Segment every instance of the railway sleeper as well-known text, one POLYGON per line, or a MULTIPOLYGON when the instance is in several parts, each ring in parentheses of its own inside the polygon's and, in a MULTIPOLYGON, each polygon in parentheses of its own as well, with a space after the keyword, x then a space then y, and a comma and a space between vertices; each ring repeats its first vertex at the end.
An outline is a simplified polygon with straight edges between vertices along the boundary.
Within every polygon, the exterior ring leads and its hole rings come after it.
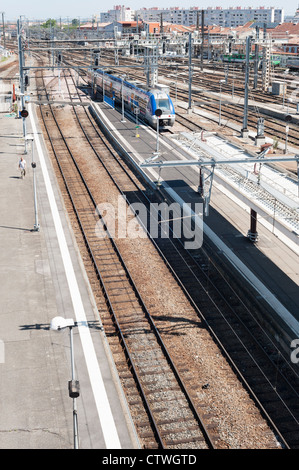
POLYGON ((100 257, 98 258, 105 256, 113 256, 115 253, 113 247, 110 248, 105 246, 100 246, 98 242, 98 238, 90 239, 90 236, 89 238, 91 246, 92 244, 92 249, 94 257, 100 257))
POLYGON ((138 323, 143 324, 148 324, 148 321, 144 318, 142 318, 143 312, 143 311, 139 305, 137 307, 135 306, 134 310, 131 309, 127 311, 121 315, 122 322, 126 322, 129 323, 133 321, 136 322, 136 317, 138 319, 138 323), (140 317, 141 315, 141 319, 137 317, 140 317))
MULTIPOLYGON (((122 304, 128 303, 132 304, 134 301, 134 299, 118 299, 116 302, 116 300, 113 302, 117 303, 117 309, 119 305, 124 305, 122 304)), ((115 296, 115 294, 112 294, 112 296, 115 296)))
MULTIPOLYGON (((199 426, 196 424, 189 424, 184 421, 180 421, 180 420, 175 422, 179 423, 182 422, 183 427, 172 427, 169 429, 160 429, 159 431, 162 437, 163 436, 168 436, 172 434, 179 434, 189 432, 193 433, 191 432, 195 431, 200 432, 199 430, 199 426)), ((174 423, 169 423, 172 424, 174 423)))
MULTIPOLYGON (((131 311, 127 314, 122 314, 121 318, 120 322, 121 320, 122 329, 125 329, 132 328, 132 335, 136 334, 135 333, 134 330, 140 330, 140 329, 144 330, 148 333, 152 332, 151 331, 150 327, 146 319, 138 319, 143 312, 135 308, 133 312, 131 311)), ((128 331, 127 334, 130 335, 130 331, 128 331)))
POLYGON ((135 425, 139 428, 144 428, 141 430, 142 434, 144 433, 148 433, 148 430, 147 432, 146 428, 150 428, 150 425, 148 420, 140 419, 138 422, 136 419, 135 425))
POLYGON ((165 440, 165 442, 168 447, 181 445, 184 444, 189 444, 201 442, 205 443, 205 440, 203 436, 197 436, 199 437, 194 437, 177 439, 173 439, 169 438, 168 440, 165 440))
MULTIPOLYGON (((153 403, 152 406, 152 412, 154 413, 158 413, 161 415, 164 413, 166 413, 168 417, 169 411, 170 410, 166 407, 163 407, 163 404, 158 403, 156 407, 155 405, 157 404, 153 403)), ((180 411, 186 410, 186 413, 189 409, 189 407, 187 403, 182 403, 180 406, 180 411)))
POLYGON ((152 380, 147 380, 146 377, 142 380, 143 385, 147 388, 147 393, 151 394, 156 392, 161 393, 175 392, 179 392, 181 390, 179 386, 176 383, 164 385, 161 388, 161 381, 154 376, 152 376, 152 380))
POLYGON ((119 277, 119 275, 114 275, 112 279, 106 279, 106 275, 105 278, 105 284, 109 285, 109 289, 110 289, 110 285, 114 285, 115 284, 119 289, 119 284, 124 282, 122 278, 121 280, 119 277), (115 280, 114 278, 115 276, 115 280))
MULTIPOLYGON (((162 419, 157 418, 156 421, 159 426, 168 425, 173 425, 173 423, 178 423, 178 420, 176 416, 172 417, 174 418, 162 419)), ((169 432, 173 429, 169 430, 167 431, 169 432)), ((176 432, 174 427, 174 432, 176 432)), ((199 427, 197 426, 196 426, 197 429, 199 427)), ((180 419, 179 421, 181 421, 180 419)), ((195 428, 195 426, 193 427, 195 428)))

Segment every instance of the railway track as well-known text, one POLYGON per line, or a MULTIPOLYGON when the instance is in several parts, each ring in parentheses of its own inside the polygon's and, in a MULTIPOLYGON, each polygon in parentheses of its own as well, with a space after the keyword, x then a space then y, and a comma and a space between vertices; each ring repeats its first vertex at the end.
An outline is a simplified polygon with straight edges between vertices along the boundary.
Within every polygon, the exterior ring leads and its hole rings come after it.
MULTIPOLYGON (((202 72, 197 64, 196 66, 196 59, 194 59, 194 69, 192 81, 193 84, 200 87, 204 87, 204 89, 219 93, 219 81, 223 79, 222 88, 223 93, 225 93, 236 96, 244 97, 244 84, 245 80, 244 71, 240 68, 231 67, 226 68, 225 64, 217 63, 213 64, 215 68, 210 67, 212 72, 209 72, 209 65, 206 63, 202 72)), ((259 72, 258 79, 258 86, 255 90, 253 87, 253 71, 250 70, 249 82, 250 98, 254 100, 258 103, 273 103, 282 105, 287 101, 288 93, 284 96, 274 96, 267 92, 261 90, 262 76, 259 72)), ((273 81, 284 81, 288 86, 289 90, 295 86, 296 80, 295 76, 278 75, 277 78, 273 74, 273 81)), ((188 76, 186 72, 180 72, 180 79, 184 79, 188 80, 188 76)), ((289 109, 295 112, 297 106, 293 103, 289 103, 289 109)), ((164 74, 169 74, 169 70, 165 67, 160 67, 164 74)), ((176 79, 176 74, 172 73, 172 78, 176 79)))
MULTIPOLYGON (((226 126, 228 122, 241 124, 243 117, 243 109, 242 105, 235 105, 226 102, 223 96, 222 101, 221 115, 222 127, 226 126)), ((201 93, 194 90, 192 94, 195 106, 199 106, 203 109, 208 109, 209 113, 214 113, 218 119, 219 113, 219 99, 215 97, 205 96, 203 97, 201 93), (196 95, 200 97, 200 100, 196 99, 196 95)), ((285 137, 285 123, 281 123, 276 119, 268 116, 264 118, 265 134, 272 136, 274 140, 278 139, 284 143, 285 137)), ((298 133, 298 126, 295 124, 289 124, 289 130, 288 139, 289 143, 297 147, 299 142, 298 133)), ((261 115, 249 110, 248 115, 248 128, 256 132, 257 119, 261 115)), ((179 89, 177 91, 177 96, 184 101, 186 98, 186 91, 179 89)), ((209 119, 206 115, 204 119, 209 119)))
MULTIPOLYGON (((62 176, 86 246, 90 255, 105 298, 105 302, 112 319, 115 331, 121 342, 124 349, 130 372, 139 391, 151 428, 150 446, 154 447, 153 438, 159 448, 214 448, 216 437, 210 435, 196 409, 180 375, 174 365, 149 312, 133 280, 126 263, 120 253, 112 236, 98 237, 95 233, 95 228, 100 221, 103 231, 108 234, 108 229, 100 214, 95 213, 97 205, 82 174, 52 109, 50 105, 47 112, 40 108, 42 119, 62 176)), ((97 152, 105 152, 105 144, 98 145, 97 152)), ((145 427, 149 426, 147 421, 145 427)))
MULTIPOLYGON (((140 308, 140 300, 133 309, 141 310, 140 320, 131 316, 132 310, 123 309, 123 313, 119 319, 112 315, 114 324, 107 328, 111 338, 119 338, 123 344, 129 343, 133 349, 127 350, 126 355, 127 359, 121 362, 124 380, 132 381, 141 393, 143 406, 148 407, 144 423, 140 423, 141 434, 149 447, 156 445, 160 447, 182 446, 186 448, 194 446, 209 447, 213 447, 218 438, 217 433, 211 432, 212 437, 207 437, 206 425, 201 422, 201 417, 196 417, 196 411, 199 407, 195 405, 190 409, 188 394, 181 389, 175 399, 171 394, 171 409, 175 417, 171 418, 165 418, 165 414, 169 416, 169 409, 166 405, 164 398, 160 401, 158 397, 162 394, 160 384, 165 379, 171 393, 179 387, 177 379, 168 379, 168 375, 175 376, 175 368, 171 367, 160 347, 156 328, 147 317, 146 309, 140 308), (145 332, 144 341, 141 347, 146 357, 148 349, 153 350, 157 358, 157 363, 151 375, 144 371, 141 375, 145 379, 140 381, 140 369, 135 364, 136 357, 137 341, 140 337, 140 331, 145 332), (177 433, 173 435, 170 431, 174 426, 174 422, 178 425, 177 433), (177 419, 178 414, 182 409, 186 410, 181 418, 177 419), (153 387, 149 393, 149 388, 157 385, 158 390, 156 395, 153 387), (178 403, 177 410, 172 408, 173 401, 178 403), (126 360, 131 365, 129 374, 126 364, 126 360), (160 362, 164 366, 158 369, 160 362), (158 423, 152 422, 154 417, 158 423), (148 398, 152 394, 154 399, 148 398), (134 328, 131 327, 134 320, 134 328), (135 370, 136 374, 131 372, 135 370), (180 419, 183 424, 179 423, 180 419)), ((95 213, 95 202, 92 198, 86 180, 80 175, 79 168, 74 159, 70 159, 70 154, 65 141, 63 145, 59 142, 63 141, 61 133, 58 129, 56 124, 56 131, 51 143, 53 150, 56 154, 58 163, 64 176, 66 186, 72 206, 75 210, 77 222, 85 240, 85 247, 88 251, 96 274, 100 281, 105 298, 105 306, 110 313, 115 310, 112 305, 116 305, 121 296, 127 295, 127 287, 123 287, 121 291, 118 291, 120 286, 118 282, 125 282, 122 277, 116 283, 112 280, 116 277, 120 278, 118 271, 111 271, 111 276, 104 286, 102 275, 98 270, 98 265, 106 266, 108 277, 110 268, 107 263, 107 259, 100 256, 111 256, 111 246, 108 250, 106 245, 97 252, 98 245, 91 234, 92 230, 99 221, 98 217, 95 213), (108 301, 108 290, 107 286, 112 287, 108 301), (74 188, 80 186, 79 190, 74 188), (86 196, 82 197, 85 191, 86 196)), ((198 299, 207 287, 211 288, 217 278, 213 272, 214 268, 219 273, 208 252, 201 258, 198 253, 193 259, 184 253, 185 259, 184 264, 188 265, 188 269, 182 266, 183 252, 173 257, 173 245, 171 249, 162 241, 161 246, 156 245, 163 253, 164 259, 173 273, 180 272, 180 284, 185 286, 186 292, 189 292, 190 299, 196 307, 196 290, 198 299), (199 284, 198 279, 200 268, 204 278, 202 290, 198 290, 199 284)), ((106 152, 107 147, 98 144, 99 136, 97 129, 92 130, 89 120, 84 116, 88 114, 82 109, 74 110, 73 113, 78 113, 78 129, 84 127, 84 134, 88 136, 89 141, 97 156, 101 155, 101 159, 108 173, 113 175, 113 179, 124 194, 134 193, 134 200, 145 201, 144 197, 146 192, 128 167, 124 173, 125 166, 121 159, 114 155, 112 160, 111 154, 106 152), (117 163, 115 168, 113 161, 117 163), (138 199, 135 198, 138 192, 138 199)), ((291 445, 296 447, 298 443, 296 429, 291 427, 289 422, 287 422, 286 436, 291 445), (291 434, 293 438, 289 440, 291 434)), ((45 127, 55 120, 51 110, 46 117, 46 109, 50 111, 50 107, 43 107, 44 121, 45 127)), ((267 346, 268 351, 276 358, 278 353, 270 341, 267 346)), ((272 374, 279 378, 275 381, 275 389, 280 379, 280 373, 274 363, 272 374)), ((211 321, 205 315, 201 317, 212 333, 214 329, 209 326, 211 321)), ((200 299, 198 303, 203 305, 204 313, 211 308, 209 301, 206 306, 200 299)), ((227 285, 220 282, 221 290, 227 291, 227 285)), ((184 377, 185 363, 181 367, 181 378, 184 377)), ((286 419, 286 415, 280 412, 279 416, 282 421, 286 419)), ((132 296, 123 302, 131 305, 132 296)), ((269 379, 264 377, 263 381, 270 382, 270 387, 274 388, 269 379)), ((277 397, 272 402, 277 410, 277 397)), ((120 271, 126 271, 125 266, 121 264, 120 271)), ((138 298, 138 288, 132 297, 138 298)), ((215 332, 219 321, 215 320, 215 332)), ((226 352, 230 359, 229 347, 226 352)), ((240 373, 243 383, 245 383, 244 377, 240 373)), ((250 392, 251 396, 255 399, 254 393, 250 392)), ((126 282, 131 283, 126 275, 126 282)), ((213 422, 209 417, 206 422, 213 422)), ((268 421, 272 424, 271 419, 267 416, 268 421)), ((239 368, 234 366, 237 373, 239 368)), ((185 383, 182 378, 180 382, 185 383)), ((236 343, 232 343, 234 348, 236 343)), ((140 400, 136 398, 136 403, 140 400)), ((212 426, 208 424, 208 428, 212 426)))
MULTIPOLYGON (((248 324, 248 317, 251 312, 242 303, 236 294, 230 289, 228 294, 228 285, 211 259, 208 253, 201 254, 197 253, 195 259, 183 252, 182 247, 169 247, 168 241, 162 240, 156 240, 157 245, 168 262, 172 270, 176 272, 195 305, 199 305, 204 316, 204 320, 213 334, 217 331, 218 340, 245 385, 255 383, 255 387, 250 389, 252 397, 258 401, 263 395, 263 407, 273 414, 273 404, 277 415, 282 423, 286 419, 287 413, 290 413, 287 424, 281 428, 291 444, 296 446, 298 442, 298 420, 291 410, 288 410, 288 395, 291 389, 294 396, 292 405, 296 408, 295 403, 298 397, 288 380, 278 371, 276 362, 269 361, 269 356, 277 358, 280 353, 261 329, 259 344, 255 346, 259 351, 252 354, 253 336, 248 336, 248 344, 244 346, 244 332, 236 334, 236 317, 236 311, 243 309, 244 320, 238 319, 239 324, 248 324), (234 311, 232 318, 227 322, 228 315, 223 313, 225 308, 234 311), (221 291, 226 293, 225 297, 230 299, 229 306, 221 291), (282 395, 281 390, 289 389, 287 395, 282 395), (233 361, 230 355, 232 350, 236 352, 233 361), (251 355, 258 359, 257 363, 255 358, 250 362, 251 355), (266 344, 267 354, 262 352, 266 344), (258 375, 257 372, 261 367, 261 363, 263 367, 258 375), (243 343, 242 352, 239 346, 243 343), (222 331, 222 336, 219 336, 219 331, 222 331), (231 302, 233 294, 235 300, 231 302), (213 294, 209 293, 212 287, 213 294), (218 288, 215 292, 216 282, 218 288), (266 389, 268 394, 263 394, 266 389), (241 356, 243 362, 239 361, 241 356), (275 383, 272 381, 275 376, 275 383), (208 317, 206 312, 210 312, 208 317), (203 302, 203 293, 205 298, 203 302)), ((250 327, 246 327, 248 335, 252 327, 256 333, 257 324, 255 318, 250 318, 250 327)), ((122 181, 117 185, 125 187, 125 191, 129 193, 127 184, 122 181)), ((123 180, 122 172, 114 170, 119 180, 123 180)), ((98 138, 98 131, 92 138, 95 142, 98 138)), ((80 126, 84 121, 82 115, 83 109, 80 116, 80 126)), ((105 159, 111 163, 110 156, 105 159)), ((137 192, 141 193, 140 186, 137 192)))
MULTIPOLYGON (((215 78, 211 73, 208 78, 202 73, 197 73, 193 78, 192 82, 194 86, 205 87, 205 93, 192 89, 192 99, 197 102, 194 104, 208 109, 211 113, 219 114, 219 98, 208 95, 208 90, 219 94, 219 80, 222 77, 215 78)), ((259 102, 273 103, 282 104, 284 98, 280 97, 271 97, 259 90, 254 90, 250 89, 250 98, 256 100, 256 107, 255 111, 248 110, 248 126, 256 132, 257 120, 261 113, 258 109, 259 102)), ((267 114, 264 119, 265 127, 265 133, 275 139, 279 139, 284 142, 285 138, 285 122, 275 118, 271 118, 267 114)), ((225 103, 225 106, 222 106, 222 114, 223 120, 227 119, 232 122, 234 121, 239 124, 243 124, 243 106, 231 103, 225 103)), ((289 127, 288 140, 290 144, 297 146, 299 142, 298 135, 298 127, 296 124, 288 123, 289 127)), ((181 100, 186 101, 188 94, 185 86, 184 88, 179 82, 176 87, 176 94, 181 100)), ((244 86, 234 87, 234 94, 244 97, 244 86)), ((165 73, 165 76, 169 82, 169 72, 172 70, 162 65, 158 70, 165 73)), ((185 84, 188 80, 188 73, 180 73, 180 82, 185 81, 185 84)), ((230 86, 223 84, 223 94, 226 90, 230 90, 230 86)), ((134 76, 139 76, 143 81, 145 77, 136 71, 134 76)), ((295 111, 295 107, 291 103, 289 110, 295 111)), ((122 66, 128 62, 124 59, 121 62, 122 66)), ((117 66, 113 65, 112 68, 117 70, 117 66)), ((226 99, 223 95, 223 101, 226 99)), ((174 94, 172 89, 172 95, 174 94)))
MULTIPOLYGON (((244 97, 244 88, 245 74, 242 66, 235 64, 228 66, 228 64, 217 62, 211 64, 207 63, 204 64, 204 71, 201 71, 198 59, 193 58, 192 63, 194 67, 192 81, 193 85, 206 88, 205 90, 219 93, 219 81, 224 80, 227 82, 222 84, 223 93, 231 94, 233 90, 234 96, 244 97)), ((274 96, 267 92, 261 90, 262 80, 262 75, 260 71, 258 73, 258 87, 253 90, 253 71, 251 66, 249 79, 250 99, 254 99, 257 103, 273 103, 282 105, 287 102, 289 95, 289 91, 295 87, 297 87, 298 79, 295 75, 287 75, 273 72, 273 80, 284 81, 288 87, 285 96, 274 96)), ((159 64, 159 76, 164 75, 168 81, 175 81, 179 85, 180 82, 187 83, 189 79, 188 70, 188 60, 177 58, 173 65, 170 60, 169 65, 164 65, 163 60, 159 64)), ((107 50, 102 56, 103 65, 109 66, 113 69, 117 70, 117 66, 115 63, 115 58, 110 56, 107 50)), ((126 66, 129 60, 125 58, 119 58, 119 66, 126 66)), ((296 103, 289 102, 288 106, 289 110, 295 112, 296 110, 296 103)), ((144 76, 139 77, 144 81, 144 76)), ((81 59, 75 59, 79 63, 81 59)), ((136 77, 136 71, 135 70, 134 74, 136 77)))

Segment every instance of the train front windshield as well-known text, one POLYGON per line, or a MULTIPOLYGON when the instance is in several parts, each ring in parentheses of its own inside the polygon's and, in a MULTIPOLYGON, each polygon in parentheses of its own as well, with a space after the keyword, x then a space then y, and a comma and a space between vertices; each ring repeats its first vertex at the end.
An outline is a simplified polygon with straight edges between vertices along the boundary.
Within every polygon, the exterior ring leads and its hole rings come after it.
POLYGON ((161 109, 163 111, 165 111, 169 113, 171 109, 169 100, 166 98, 164 99, 158 99, 157 102, 157 107, 161 109))

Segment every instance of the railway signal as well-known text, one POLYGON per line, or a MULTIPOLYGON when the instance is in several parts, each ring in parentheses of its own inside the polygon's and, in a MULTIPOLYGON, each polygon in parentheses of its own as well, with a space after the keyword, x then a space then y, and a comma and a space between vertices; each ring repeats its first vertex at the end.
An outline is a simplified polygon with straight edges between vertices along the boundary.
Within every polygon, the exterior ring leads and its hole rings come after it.
POLYGON ((29 113, 28 112, 24 107, 20 113, 21 117, 25 118, 28 117, 29 113))

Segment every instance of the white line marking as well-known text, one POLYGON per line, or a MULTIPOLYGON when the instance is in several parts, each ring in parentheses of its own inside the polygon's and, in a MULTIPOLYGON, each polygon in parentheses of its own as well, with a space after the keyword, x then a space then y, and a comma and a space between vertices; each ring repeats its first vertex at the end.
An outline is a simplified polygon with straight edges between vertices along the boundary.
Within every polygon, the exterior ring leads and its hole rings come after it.
POLYGON ((59 245, 69 288, 76 319, 79 323, 78 328, 91 384, 106 445, 107 449, 120 449, 121 447, 117 431, 99 366, 87 321, 78 285, 66 240, 52 187, 42 149, 34 120, 32 116, 32 109, 29 114, 42 171, 52 214, 59 245))

